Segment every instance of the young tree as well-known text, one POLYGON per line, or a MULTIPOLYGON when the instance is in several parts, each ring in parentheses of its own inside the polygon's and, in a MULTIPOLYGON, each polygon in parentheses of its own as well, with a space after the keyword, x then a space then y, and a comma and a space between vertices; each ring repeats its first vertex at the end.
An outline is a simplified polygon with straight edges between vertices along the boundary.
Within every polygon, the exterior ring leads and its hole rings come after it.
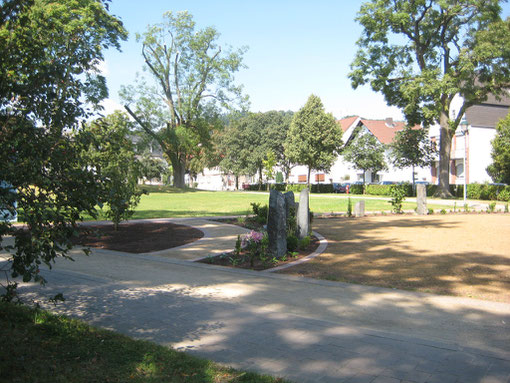
POLYGON ((116 231, 120 222, 131 217, 142 193, 137 188, 138 179, 140 175, 140 165, 135 156, 134 145, 129 138, 130 128, 132 124, 124 113, 117 111, 110 115, 92 122, 87 125, 85 132, 90 134, 91 144, 84 153, 87 163, 102 180, 103 190, 100 201, 105 204, 107 218, 111 219, 116 231))
POLYGON ((494 182, 500 182, 510 184, 510 113, 507 117, 499 122, 496 127, 497 131, 496 137, 492 141, 492 150, 491 155, 493 160, 492 164, 488 166, 487 171, 492 178, 494 182))
POLYGON ((354 88, 369 82, 373 90, 383 93, 388 104, 402 107, 409 124, 437 122, 440 126, 439 167, 439 184, 437 195, 441 197, 451 197, 449 190, 449 169, 452 138, 468 107, 486 100, 489 94, 502 95, 510 83, 510 19, 503 21, 500 17, 502 1, 494 0, 423 0, 419 1, 397 0, 372 0, 364 3, 359 11, 357 20, 363 27, 362 37, 357 42, 359 49, 351 66, 352 71, 349 75, 354 88), (463 98, 462 104, 454 111, 452 103, 454 97, 460 94, 463 98))
POLYGON ((385 146, 378 141, 372 134, 367 133, 363 134, 359 132, 354 132, 355 136, 347 145, 342 154, 345 160, 353 164, 356 169, 363 171, 363 184, 366 185, 365 174, 369 170, 374 174, 380 171, 387 169, 385 158, 385 146))
POLYGON ((290 161, 297 164, 308 166, 308 174, 307 181, 310 186, 310 178, 311 170, 328 170, 333 164, 338 154, 342 144, 342 131, 339 125, 331 114, 324 111, 324 107, 319 97, 311 95, 304 106, 293 117, 285 145, 285 154, 290 161))
POLYGON ((234 106, 236 101, 242 103, 241 88, 234 85, 233 74, 241 68, 244 48, 235 51, 223 50, 217 43, 219 34, 213 27, 197 30, 191 15, 186 12, 173 13, 166 12, 162 23, 150 26, 144 34, 137 36, 137 40, 143 42, 142 53, 147 68, 155 82, 153 87, 143 82, 136 88, 132 86, 123 88, 122 96, 126 103, 126 109, 145 131, 158 142, 173 169, 174 186, 181 188, 185 186, 184 177, 191 159, 201 156, 202 148, 210 145, 210 132, 213 126, 219 122, 219 108, 228 108, 234 106))
POLYGON ((257 170, 256 164, 252 163, 252 150, 257 144, 249 140, 248 129, 251 121, 249 116, 231 116, 229 123, 223 131, 219 132, 215 140, 216 150, 220 159, 219 164, 220 169, 226 173, 232 173, 235 177, 236 189, 239 189, 239 176, 244 174, 249 175, 255 174, 257 170))
POLYGON ((394 140, 390 145, 390 156, 393 164, 398 168, 403 169, 408 167, 412 167, 412 183, 415 184, 415 167, 423 167, 430 166, 434 159, 436 152, 435 148, 431 144, 426 129, 417 129, 406 126, 403 130, 396 132, 394 140))
MULTIPOLYGON (((91 115, 93 109, 107 94, 105 79, 99 75, 98 64, 103 58, 103 49, 111 46, 119 48, 119 43, 127 34, 120 21, 106 12, 104 2, 94 0, 70 1, 33 0, 29 1, 3 0, 0 14, 0 140, 2 147, 0 154, 1 172, 0 179, 17 191, 15 195, 6 188, 0 188, 0 205, 9 205, 13 200, 17 201, 20 217, 24 222, 25 228, 0 221, 0 239, 7 235, 15 236, 15 247, 4 246, 12 255, 7 266, 12 277, 20 276, 27 282, 32 280, 45 282, 39 273, 40 264, 51 266, 52 262, 58 256, 67 257, 76 222, 85 211, 93 216, 101 189, 96 177, 83 160, 81 153, 87 144, 87 136, 79 134, 79 121, 91 115)), ((7 294, 15 292, 16 283, 7 280, 7 294)))

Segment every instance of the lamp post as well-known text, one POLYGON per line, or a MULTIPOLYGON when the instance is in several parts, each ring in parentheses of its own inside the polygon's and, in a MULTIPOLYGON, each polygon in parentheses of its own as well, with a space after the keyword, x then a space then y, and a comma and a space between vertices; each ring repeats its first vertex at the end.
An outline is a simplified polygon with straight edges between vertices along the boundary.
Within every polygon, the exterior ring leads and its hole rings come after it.
POLYGON ((461 131, 463 136, 464 136, 464 146, 463 167, 464 178, 463 185, 463 194, 464 206, 466 206, 467 202, 467 171, 466 167, 467 149, 467 139, 468 127, 468 123, 466 119, 463 119, 460 124, 461 131))

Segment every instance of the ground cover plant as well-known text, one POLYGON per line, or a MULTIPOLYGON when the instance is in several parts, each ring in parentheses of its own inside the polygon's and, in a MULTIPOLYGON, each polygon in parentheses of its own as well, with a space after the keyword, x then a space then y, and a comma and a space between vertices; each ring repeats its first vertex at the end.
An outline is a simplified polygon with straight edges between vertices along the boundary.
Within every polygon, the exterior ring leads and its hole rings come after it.
POLYGON ((238 382, 284 383, 284 380, 222 367, 212 362, 145 341, 137 340, 110 331, 98 329, 79 321, 18 305, 0 303, 0 381, 14 383, 37 382, 41 383, 116 382, 164 382, 215 383, 238 382))
POLYGON ((510 218, 507 214, 472 213, 468 214, 438 214, 426 216, 406 215, 374 216, 354 219, 342 218, 316 219, 313 228, 327 239, 328 245, 321 257, 279 272, 315 278, 439 294, 474 298, 508 303, 508 292, 510 288, 510 238, 508 234, 510 218))

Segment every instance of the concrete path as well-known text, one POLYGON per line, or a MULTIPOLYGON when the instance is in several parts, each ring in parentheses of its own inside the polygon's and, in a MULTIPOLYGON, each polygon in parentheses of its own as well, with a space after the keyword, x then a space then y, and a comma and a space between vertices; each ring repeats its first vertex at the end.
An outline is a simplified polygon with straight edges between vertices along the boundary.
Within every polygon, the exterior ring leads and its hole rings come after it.
POLYGON ((94 325, 110 328, 135 337, 151 340, 232 366, 282 376, 297 382, 484 382, 510 382, 510 304, 440 296, 301 278, 217 267, 158 255, 133 255, 97 249, 89 258, 74 250, 75 262, 60 260, 52 271, 43 272, 49 283, 44 289, 28 284, 22 286, 21 291, 34 299, 62 291, 68 300, 56 310, 85 320, 94 325))

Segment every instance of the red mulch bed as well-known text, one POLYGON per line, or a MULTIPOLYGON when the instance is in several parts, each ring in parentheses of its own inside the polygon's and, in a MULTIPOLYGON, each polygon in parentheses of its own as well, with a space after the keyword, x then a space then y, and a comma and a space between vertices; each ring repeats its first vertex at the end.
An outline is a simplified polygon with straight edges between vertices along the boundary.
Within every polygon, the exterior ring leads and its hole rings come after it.
POLYGON ((203 237, 203 232, 190 226, 180 225, 168 222, 146 223, 136 223, 128 222, 119 224, 118 231, 115 232, 113 224, 105 225, 86 225, 80 227, 80 236, 74 242, 75 245, 79 245, 131 253, 143 253, 163 250, 179 246, 193 242, 203 237))
POLYGON ((240 256, 238 260, 234 260, 234 252, 230 252, 213 257, 208 257, 203 259, 198 262, 223 266, 256 270, 263 270, 281 266, 305 257, 313 253, 318 248, 320 241, 314 236, 312 236, 309 246, 303 249, 298 250, 292 255, 288 254, 285 260, 278 260, 277 262, 273 262, 270 257, 264 261, 261 260, 257 257, 254 261, 253 267, 251 266, 248 254, 246 251, 241 251, 240 256))

